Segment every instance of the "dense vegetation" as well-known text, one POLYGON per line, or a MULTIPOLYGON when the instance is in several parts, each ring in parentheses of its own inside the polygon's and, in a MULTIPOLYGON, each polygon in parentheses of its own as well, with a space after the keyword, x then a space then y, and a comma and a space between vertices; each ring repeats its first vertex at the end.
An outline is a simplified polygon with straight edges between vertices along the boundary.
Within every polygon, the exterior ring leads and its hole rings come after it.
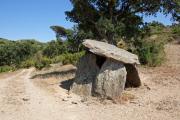
POLYGON ((116 45, 122 38, 126 41, 128 41, 132 39, 138 39, 138 38, 141 34, 141 26, 145 26, 147 25, 143 22, 143 18, 142 15, 148 16, 151 15, 156 15, 158 11, 165 15, 170 14, 172 15, 172 19, 178 21, 179 21, 180 16, 180 4, 179 0, 70 0, 73 6, 73 9, 65 12, 67 16, 67 19, 71 21, 72 22, 79 24, 78 25, 79 30, 84 31, 86 32, 84 33, 92 33, 91 39, 92 38, 94 38, 98 40, 102 41, 106 40, 107 42, 116 45))
POLYGON ((179 0, 135 0, 70 0, 74 9, 65 12, 67 16, 67 19, 77 24, 71 29, 67 29, 61 26, 51 26, 50 28, 55 32, 56 36, 56 40, 53 40, 47 43, 42 43, 35 40, 25 40, 13 41, 0 38, 0 72, 12 70, 19 68, 27 68, 33 66, 39 69, 46 67, 53 63, 57 63, 60 62, 64 64, 73 63, 71 64, 76 64, 77 60, 84 54, 82 45, 82 41, 88 38, 106 42, 113 44, 119 47, 127 50, 138 55, 141 63, 145 65, 152 66, 156 66, 161 64, 164 60, 164 44, 177 38, 180 36, 180 27, 179 23, 180 17, 180 4, 179 0), (156 15, 158 11, 165 15, 172 14, 172 19, 178 23, 171 26, 165 26, 159 22, 145 23, 143 21, 143 15, 147 16, 152 15, 156 15))
POLYGON ((62 42, 58 41, 53 41, 46 43, 42 43, 35 40, 24 40, 14 41, 1 38, 0 41, 0 72, 4 72, 12 70, 15 70, 19 68, 23 68, 36 67, 37 69, 41 69, 48 66, 53 63, 57 63, 61 62, 63 64, 67 64, 71 63, 72 64, 76 64, 77 60, 84 54, 83 50, 82 52, 72 52, 68 51, 66 44, 62 42))
POLYGON ((35 54, 38 50, 42 49, 43 45, 42 43, 39 43, 34 40, 26 40, 18 41, 14 42, 16 41, 11 41, 0 39, 0 66, 7 65, 12 66, 16 66, 14 65, 20 64, 20 62, 27 59, 35 54))
MULTIPOLYGON (((88 35, 85 35, 85 33, 79 32, 74 33, 74 30, 68 30, 64 29, 66 31, 71 32, 71 34, 67 34, 67 39, 64 41, 60 38, 51 41, 46 43, 42 43, 35 40, 25 40, 13 41, 5 39, 0 38, 0 72, 10 71, 11 70, 15 70, 19 68, 28 68, 33 66, 39 69, 43 69, 41 68, 47 67, 51 64, 60 62, 63 64, 75 64, 78 60, 84 53, 81 43, 84 38, 88 38, 88 35)), ((165 26, 162 24, 157 22, 153 22, 146 25, 142 30, 142 37, 145 33, 144 38, 136 40, 135 44, 131 45, 135 39, 131 39, 129 43, 122 40, 118 42, 117 46, 139 55, 139 58, 142 64, 145 64, 149 66, 155 66, 159 65, 163 62, 164 58, 164 44, 173 40, 180 36, 180 29, 179 25, 165 26)), ((52 26, 58 29, 63 29, 57 26, 52 26)))
MULTIPOLYGON (((149 23, 145 23, 142 16, 151 16, 155 15, 159 12, 165 15, 171 15, 173 21, 179 23, 180 19, 180 0, 82 0, 70 0, 73 6, 72 10, 65 12, 68 20, 72 22, 77 23, 79 31, 83 31, 88 34, 91 33, 91 37, 90 35, 89 38, 93 38, 100 41, 104 41, 113 44, 130 51, 139 55, 141 63, 146 64, 150 66, 156 66, 161 64, 164 58, 164 44, 168 41, 172 40, 172 33, 170 28, 166 27, 160 23, 156 22, 149 23)), ((173 28, 174 33, 178 35, 179 25, 175 25, 173 28)), ((61 34, 61 31, 57 32, 61 34)))

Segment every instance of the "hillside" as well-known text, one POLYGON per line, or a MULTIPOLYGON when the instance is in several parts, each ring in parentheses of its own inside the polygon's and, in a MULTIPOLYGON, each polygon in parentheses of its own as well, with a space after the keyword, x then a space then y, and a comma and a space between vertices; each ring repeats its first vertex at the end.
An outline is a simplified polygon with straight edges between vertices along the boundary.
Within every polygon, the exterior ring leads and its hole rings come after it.
MULTIPOLYGON (((47 74, 47 72, 37 72, 34 68, 28 69, 23 69, 15 72, 5 73, 0 74, 0 118, 4 120, 57 120, 61 119, 66 120, 110 120, 118 120, 116 119, 128 120, 132 119, 137 120, 180 120, 180 93, 179 95, 180 87, 180 53, 178 52, 180 49, 180 45, 172 43, 166 45, 165 48, 167 61, 162 66, 154 68, 139 67, 141 77, 143 84, 140 88, 129 88, 124 91, 122 100, 120 100, 120 103, 115 104, 110 101, 106 101, 102 102, 102 103, 94 98, 89 98, 89 100, 77 96, 71 93, 69 95, 67 88, 63 85, 69 85, 65 81, 69 79, 73 78, 74 74, 57 74, 58 76, 41 77, 33 78, 34 73, 43 75, 43 73, 47 74)), ((64 66, 57 69, 56 65, 56 69, 60 72, 66 69, 67 73, 71 70, 72 66, 64 66)), ((53 69, 48 72, 54 74, 53 69)))

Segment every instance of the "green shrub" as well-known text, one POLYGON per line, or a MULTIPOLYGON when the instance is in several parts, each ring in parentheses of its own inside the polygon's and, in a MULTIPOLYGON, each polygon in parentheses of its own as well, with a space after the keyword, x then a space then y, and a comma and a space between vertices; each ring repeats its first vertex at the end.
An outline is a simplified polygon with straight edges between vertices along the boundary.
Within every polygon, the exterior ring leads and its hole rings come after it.
POLYGON ((137 46, 137 51, 136 51, 139 56, 140 61, 142 64, 154 67, 160 65, 161 65, 164 60, 165 56, 164 48, 164 44, 163 42, 151 41, 140 41, 139 44, 139 46, 137 46))
POLYGON ((52 59, 52 62, 55 63, 62 62, 64 64, 76 64, 77 62, 80 58, 81 57, 83 56, 85 52, 83 50, 82 52, 74 53, 68 53, 57 56, 52 59))
POLYGON ((35 67, 40 70, 45 67, 45 65, 39 62, 37 62, 36 64, 35 62, 35 67))
POLYGON ((0 73, 4 72, 13 71, 15 70, 15 68, 10 66, 0 66, 0 73))
POLYGON ((45 67, 47 67, 52 63, 50 59, 46 57, 43 57, 39 59, 40 60, 35 61, 35 66, 37 69, 41 69, 45 67))
POLYGON ((180 36, 180 24, 178 25, 174 25, 172 28, 172 33, 178 36, 180 36))
POLYGON ((38 52, 32 57, 22 62, 21 63, 19 67, 22 68, 36 67, 37 69, 41 69, 50 65, 48 64, 51 64, 51 59, 47 58, 48 57, 43 56, 41 51, 38 52))
POLYGON ((20 68, 29 68, 35 66, 35 61, 33 59, 29 59, 25 61, 24 61, 20 64, 20 68))
POLYGON ((31 57, 36 53, 37 53, 38 50, 42 48, 41 47, 39 44, 39 46, 34 43, 35 42, 29 41, 9 41, 5 40, 1 42, 0 47, 0 66, 8 65, 9 66, 19 66, 19 65, 21 62, 26 60, 31 57))
POLYGON ((64 45, 62 41, 51 41, 51 43, 50 41, 46 47, 42 52, 43 55, 48 57, 51 58, 52 58, 58 55, 65 53, 67 50, 66 46, 64 45))

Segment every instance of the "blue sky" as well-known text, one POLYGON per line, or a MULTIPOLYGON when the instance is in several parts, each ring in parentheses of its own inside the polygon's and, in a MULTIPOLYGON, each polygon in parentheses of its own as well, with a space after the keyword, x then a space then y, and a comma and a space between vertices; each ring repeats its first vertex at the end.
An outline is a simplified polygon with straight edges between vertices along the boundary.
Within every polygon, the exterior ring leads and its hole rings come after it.
MULTIPOLYGON (((49 28, 52 25, 60 25, 65 27, 66 28, 70 28, 74 25, 73 24, 66 20, 66 15, 65 17, 64 11, 71 10, 72 8, 71 3, 67 0, 0 0, 0 38, 5 38, 13 40, 24 39, 36 39, 43 42, 49 41, 53 39, 55 39, 55 35, 53 31, 49 28)), ((171 21, 170 20, 170 16, 166 16, 166 17, 158 13, 157 17, 147 17, 143 19, 148 22, 155 20, 164 23, 165 25, 169 25, 173 22, 171 21)))

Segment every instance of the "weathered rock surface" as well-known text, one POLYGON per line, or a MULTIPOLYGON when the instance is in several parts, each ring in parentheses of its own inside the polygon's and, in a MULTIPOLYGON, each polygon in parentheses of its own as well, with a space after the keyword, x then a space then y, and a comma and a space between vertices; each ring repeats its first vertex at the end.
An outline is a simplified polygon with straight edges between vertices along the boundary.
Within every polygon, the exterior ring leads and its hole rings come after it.
POLYGON ((80 60, 77 66, 78 69, 77 70, 74 82, 72 88, 72 92, 78 94, 78 95, 91 96, 92 91, 93 91, 92 89, 92 85, 94 82, 98 73, 99 73, 99 68, 96 63, 96 56, 93 54, 87 53, 89 54, 84 55, 80 60))
POLYGON ((84 41, 83 44, 83 45, 89 49, 89 51, 93 53, 98 55, 108 57, 106 58, 111 58, 124 63, 129 64, 140 64, 138 58, 138 56, 127 51, 116 47, 116 46, 103 42, 98 41, 94 40, 88 40, 88 39, 84 41))
POLYGON ((102 98, 107 98, 111 99, 119 97, 124 89, 126 80, 126 75, 127 73, 125 67, 122 63, 112 59, 107 59, 105 63, 103 65, 96 79, 95 84, 95 89, 94 91, 96 96, 100 96, 102 98))
POLYGON ((86 96, 97 96, 102 98, 115 99, 119 97, 124 89, 125 85, 129 87, 137 87, 141 85, 141 84, 137 69, 136 70, 135 64, 139 64, 139 61, 137 55, 135 55, 124 50, 116 47, 107 43, 97 41, 93 40, 84 40, 83 45, 87 48, 88 48, 86 55, 83 56, 78 63, 76 75, 71 91, 79 95, 86 96))

